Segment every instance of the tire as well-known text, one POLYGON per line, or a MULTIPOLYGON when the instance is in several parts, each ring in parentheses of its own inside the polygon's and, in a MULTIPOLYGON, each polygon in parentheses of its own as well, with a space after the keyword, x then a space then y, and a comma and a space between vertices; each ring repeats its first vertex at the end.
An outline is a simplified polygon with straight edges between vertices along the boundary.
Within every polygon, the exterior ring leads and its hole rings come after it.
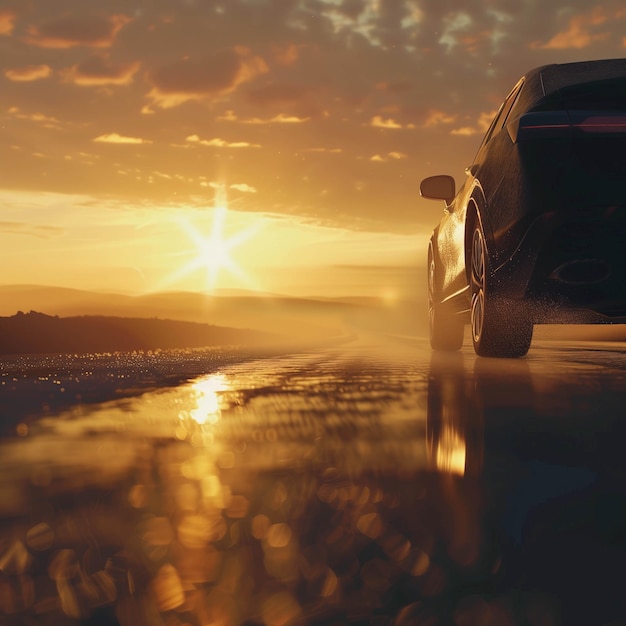
POLYGON ((532 340, 533 326, 532 320, 526 316, 516 302, 507 300, 498 296, 489 277, 489 263, 485 241, 481 227, 477 224, 473 229, 470 259, 470 282, 471 298, 470 325, 473 344, 476 354, 486 357, 517 358, 525 355, 528 351, 532 340))
POLYGON ((430 345, 433 350, 449 352, 459 350, 463 345, 464 323, 461 317, 447 311, 440 301, 440 291, 438 285, 438 272, 432 248, 429 245, 428 262, 428 304, 430 345))

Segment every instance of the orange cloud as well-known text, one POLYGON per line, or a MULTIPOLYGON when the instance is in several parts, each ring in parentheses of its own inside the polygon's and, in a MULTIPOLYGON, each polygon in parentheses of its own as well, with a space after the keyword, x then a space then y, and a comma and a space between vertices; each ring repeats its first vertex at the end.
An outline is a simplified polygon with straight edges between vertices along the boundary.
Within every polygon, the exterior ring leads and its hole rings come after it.
POLYGON ((485 133, 489 127, 497 112, 498 111, 493 111, 489 112, 484 112, 480 114, 475 124, 457 128, 450 131, 450 134, 461 136, 469 136, 481 133, 485 133))
POLYGON ((140 66, 140 62, 118 63, 120 64, 111 63, 106 57, 98 55, 94 55, 89 57, 81 63, 73 66, 63 72, 64 80, 79 85, 87 86, 100 85, 127 85, 131 83, 135 74, 138 70, 140 66))
POLYGON ((225 114, 224 114, 216 118, 222 121, 235 122, 246 124, 258 125, 279 123, 290 124, 296 124, 303 123, 310 121, 311 117, 299 117, 295 115, 288 115, 280 113, 271 118, 261 118, 257 117, 251 118, 240 118, 235 114, 233 110, 227 110, 225 114))
POLYGON ((231 142, 218 138, 214 138, 210 140, 201 139, 197 134, 186 137, 186 141, 191 143, 210 147, 243 148, 252 147, 256 148, 261 147, 260 145, 242 141, 238 142, 231 142))
POLYGON ((148 95, 156 106, 163 108, 171 108, 188 101, 204 99, 233 92, 238 86, 269 70, 262 57, 252 55, 248 49, 239 46, 221 51, 202 59, 185 58, 158 69, 149 74, 148 78, 154 86, 148 95))
POLYGON ((9 80, 21 82, 28 82, 46 78, 51 75, 52 71, 48 65, 42 64, 40 65, 29 65, 21 67, 8 69, 4 72, 5 75, 9 80))
POLYGON ((343 152, 344 151, 340 148, 327 148, 320 147, 316 148, 309 148, 304 150, 305 152, 324 153, 332 153, 339 154, 343 152))
POLYGON ((572 16, 569 21, 567 29, 558 33, 545 44, 534 43, 530 46, 534 48, 551 49, 581 49, 589 46, 596 41, 602 40, 608 38, 608 33, 593 33, 592 29, 607 22, 609 17, 602 7, 595 7, 590 11, 572 16))
POLYGON ((375 155, 370 158, 370 161, 377 162, 385 162, 391 160, 398 160, 407 158, 407 154, 400 152, 394 151, 390 152, 385 156, 378 154, 375 155))
POLYGON ((218 116, 217 120, 218 119, 224 121, 234 121, 232 122, 238 121, 238 117, 237 116, 234 112, 233 110, 227 110, 225 114, 221 116, 218 116))
POLYGON ((11 107, 7 112, 16 118, 42 124, 44 127, 49 128, 57 129, 61 128, 61 124, 59 120, 51 116, 48 116, 41 113, 22 113, 18 107, 11 107))
POLYGON ((153 143, 149 140, 146 140, 141 138, 137 138, 133 137, 123 136, 117 133, 111 133, 107 134, 101 135, 93 139, 94 142, 104 143, 123 144, 146 144, 153 143))
POLYGON ((491 31, 483 31, 473 35, 466 35, 459 38, 458 42, 464 49, 467 53, 474 53, 478 52, 484 43, 490 41, 493 34, 491 31))
POLYGON ((242 123, 251 124, 269 124, 276 123, 297 124, 306 122, 310 120, 310 117, 301 118, 297 116, 289 116, 281 113, 269 119, 254 118, 243 120, 241 119, 242 123))
POLYGON ((399 129, 403 128, 403 125, 390 118, 385 119, 381 116, 374 116, 371 120, 370 125, 374 127, 392 129, 399 129))
POLYGON ((10 35, 13 31, 16 14, 12 10, 6 9, 0 9, 0 35, 10 35))
POLYGON ((297 61, 299 57, 299 53, 298 46, 292 43, 291 43, 283 47, 279 46, 274 46, 272 49, 273 57, 276 63, 280 65, 289 67, 294 65, 297 61))
POLYGON ((456 121, 457 117, 456 115, 448 114, 444 112, 439 110, 431 109, 423 125, 425 127, 434 127, 443 124, 448 124, 452 123, 456 121))
POLYGON ((476 127, 467 126, 450 130, 450 134, 454 135, 463 136, 471 136, 476 134, 480 132, 476 127))
POLYGON ((486 132, 495 117, 497 113, 497 109, 490 112, 485 112, 481 113, 478 119, 477 123, 479 128, 482 132, 486 132))
POLYGON ((229 185, 229 188, 238 191, 245 193, 256 193, 257 189, 256 188, 245 183, 237 183, 229 185))
POLYGON ((30 28, 25 39, 26 43, 44 48, 54 48, 63 49, 81 46, 100 48, 106 48, 111 46, 117 34, 121 28, 133 19, 125 15, 101 16, 92 16, 68 14, 61 17, 30 28))

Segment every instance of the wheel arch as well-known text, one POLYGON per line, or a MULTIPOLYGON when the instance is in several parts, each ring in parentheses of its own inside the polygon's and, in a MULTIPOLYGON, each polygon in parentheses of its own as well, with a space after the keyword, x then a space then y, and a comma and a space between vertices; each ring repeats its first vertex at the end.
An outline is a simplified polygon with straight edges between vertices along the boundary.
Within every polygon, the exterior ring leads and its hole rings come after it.
MULTIPOLYGON (((430 237, 427 249, 427 277, 430 270, 430 262, 431 254, 436 267, 441 267, 441 257, 437 243, 438 239, 439 225, 434 230, 430 237)), ((436 283, 436 287, 441 288, 441 276, 436 273, 435 276, 436 283)))
POLYGON ((479 224, 484 233, 482 222, 481 213, 478 207, 478 202, 473 194, 468 203, 465 222, 464 245, 465 268, 466 280, 468 285, 470 284, 472 237, 476 225, 479 224))

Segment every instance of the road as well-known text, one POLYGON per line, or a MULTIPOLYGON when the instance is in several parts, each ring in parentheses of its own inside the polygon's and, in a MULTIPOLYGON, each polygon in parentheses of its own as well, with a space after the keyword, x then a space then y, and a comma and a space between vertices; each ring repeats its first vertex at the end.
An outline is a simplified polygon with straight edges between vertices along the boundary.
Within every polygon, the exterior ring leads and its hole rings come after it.
POLYGON ((220 366, 189 382, 103 403, 79 404, 21 425, 0 443, 0 624, 8 624, 238 624, 306 624, 609 625, 626 623, 625 583, 626 531, 626 344, 614 343, 562 343, 537 340, 526 358, 514 361, 479 359, 467 348, 456 354, 433 354, 421 339, 371 335, 338 346, 220 366))

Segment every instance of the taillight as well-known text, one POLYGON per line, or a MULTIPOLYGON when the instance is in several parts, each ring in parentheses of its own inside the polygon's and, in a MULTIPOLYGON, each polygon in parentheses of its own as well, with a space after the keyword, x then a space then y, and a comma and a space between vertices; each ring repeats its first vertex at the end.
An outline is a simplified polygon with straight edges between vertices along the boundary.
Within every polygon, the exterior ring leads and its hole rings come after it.
POLYGON ((571 122, 574 129, 587 133, 611 134, 620 133, 626 133, 626 114, 603 114, 596 112, 581 112, 575 111, 570 113, 571 122))
POLYGON ((595 134, 612 135, 626 133, 626 114, 622 112, 608 111, 573 111, 562 110, 558 111, 551 111, 529 112, 514 120, 507 127, 508 133, 514 143, 522 142, 530 140, 572 137, 579 134, 595 134))
POLYGON ((533 112, 527 113, 516 119, 507 125, 508 132, 513 142, 516 143, 527 140, 551 138, 562 138, 573 131, 567 111, 561 111, 551 111, 533 112))

